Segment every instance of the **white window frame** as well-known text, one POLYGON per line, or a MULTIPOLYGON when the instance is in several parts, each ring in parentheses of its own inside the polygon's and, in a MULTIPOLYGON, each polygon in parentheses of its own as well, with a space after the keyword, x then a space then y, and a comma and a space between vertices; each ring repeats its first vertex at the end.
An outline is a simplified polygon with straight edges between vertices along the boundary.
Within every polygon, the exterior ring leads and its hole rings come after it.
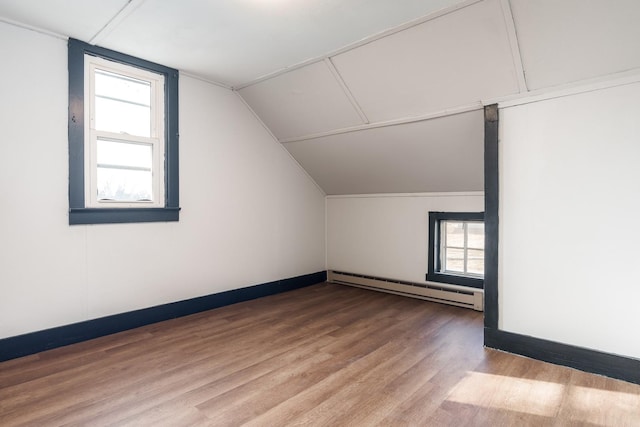
POLYGON ((90 101, 85 103, 85 139, 84 143, 85 163, 84 171, 85 177, 85 202, 87 207, 96 208, 116 208, 165 207, 165 172, 164 163, 165 155, 164 102, 164 76, 156 73, 91 55, 85 53, 84 57, 85 75, 84 83, 85 100, 90 101), (150 114, 151 122, 150 137, 144 137, 112 132, 101 131, 95 130, 95 73, 96 69, 118 74, 140 80, 149 82, 151 87, 151 110, 150 114), (152 201, 134 201, 100 200, 97 196, 97 155, 96 151, 98 138, 119 142, 135 144, 147 144, 152 146, 152 201))
POLYGON ((473 273, 468 271, 468 254, 469 250, 468 241, 468 223, 484 224, 483 221, 450 220, 442 220, 440 223, 440 237, 441 235, 440 243, 441 243, 439 252, 440 258, 440 264, 442 267, 440 272, 453 275, 457 275, 467 277, 484 278, 484 274, 473 273), (447 223, 461 223, 463 227, 464 238, 462 247, 458 246, 449 246, 447 242, 447 236, 446 227, 447 223), (458 249, 462 250, 464 255, 463 266, 464 271, 452 270, 446 270, 447 249, 458 249))

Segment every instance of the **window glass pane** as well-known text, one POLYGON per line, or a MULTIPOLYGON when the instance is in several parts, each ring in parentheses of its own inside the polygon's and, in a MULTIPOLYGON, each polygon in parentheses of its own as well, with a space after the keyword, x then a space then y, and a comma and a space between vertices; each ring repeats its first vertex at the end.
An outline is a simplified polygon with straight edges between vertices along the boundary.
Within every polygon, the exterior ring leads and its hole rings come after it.
POLYGON ((97 192, 99 200, 135 201, 146 200, 152 200, 152 168, 153 148, 151 144, 130 143, 103 139, 97 139, 97 192))
POLYGON ((152 165, 152 157, 153 149, 151 144, 139 143, 134 143, 97 138, 97 161, 98 165, 112 165, 128 167, 144 168, 150 170, 152 165))
POLYGON ((484 250, 469 249, 467 254, 468 258, 467 263, 467 267, 468 273, 473 274, 484 275, 484 250))
POLYGON ((152 201, 152 176, 151 171, 146 171, 112 168, 106 168, 98 166, 97 170, 98 200, 104 200, 127 201, 131 202, 140 201, 152 201))
POLYGON ((151 103, 151 84, 149 81, 139 80, 131 77, 96 69, 95 74, 95 91, 97 96, 102 96, 149 107, 151 103))
POLYGON ((147 137, 151 137, 151 83, 117 74, 96 69, 95 76, 95 128, 99 130, 147 137))
POLYGON ((468 247, 476 249, 484 249, 484 222, 467 222, 468 242, 468 247))
POLYGON ((447 272, 452 273, 479 275, 484 275, 484 223, 477 221, 443 221, 443 231, 445 234, 444 239, 442 269, 447 272), (465 268, 465 252, 467 256, 467 262, 465 268), (465 228, 467 235, 465 241, 465 228))
POLYGON ((447 247, 445 250, 444 269, 446 271, 451 271, 460 272, 464 273, 464 249, 456 249, 447 247))
POLYGON ((147 137, 151 137, 151 108, 96 96, 95 103, 95 127, 97 130, 147 137))
POLYGON ((446 244, 449 248, 452 246, 462 248, 464 247, 464 225, 462 222, 450 221, 445 221, 446 244))

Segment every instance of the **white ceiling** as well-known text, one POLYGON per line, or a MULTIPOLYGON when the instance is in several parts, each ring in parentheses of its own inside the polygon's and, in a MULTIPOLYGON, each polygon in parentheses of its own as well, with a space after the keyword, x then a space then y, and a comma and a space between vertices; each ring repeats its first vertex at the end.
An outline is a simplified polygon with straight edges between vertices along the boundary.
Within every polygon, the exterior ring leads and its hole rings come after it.
POLYGON ((326 61, 320 61, 247 87, 240 90, 242 96, 279 140, 362 124, 363 120, 332 72, 330 64, 326 61))
POLYGON ((484 115, 482 109, 431 120, 420 121, 396 126, 387 126, 283 144, 328 194, 403 193, 462 191, 483 191, 484 115))
POLYGON ((512 9, 529 89, 539 89, 628 70, 640 67, 640 0, 511 0, 512 9))
POLYGON ((482 190, 481 107, 486 101, 626 71, 640 72, 640 1, 634 0, 159 0, 0 0, 0 19, 75 38, 180 69, 184 71, 235 89, 327 194, 482 190))
POLYGON ((506 27, 499 0, 485 0, 425 22, 368 44, 335 56, 332 60, 344 81, 368 118, 375 122, 420 115, 462 105, 478 102, 482 99, 510 94, 518 92, 518 84, 506 27))
POLYGON ((230 86, 239 85, 298 63, 321 56, 372 35, 457 3, 462 0, 198 0, 0 0, 0 16, 92 43, 97 35, 96 44, 187 71, 230 86), (100 31, 113 20, 105 33, 100 31))

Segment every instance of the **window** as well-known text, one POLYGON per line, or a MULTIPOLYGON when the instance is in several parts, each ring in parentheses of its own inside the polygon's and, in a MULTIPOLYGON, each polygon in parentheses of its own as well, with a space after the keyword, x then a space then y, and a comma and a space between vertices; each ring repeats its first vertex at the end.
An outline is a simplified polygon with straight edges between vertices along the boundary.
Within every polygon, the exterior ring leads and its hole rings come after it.
POLYGON ((479 288, 483 288, 484 270, 484 213, 440 212, 429 212, 429 252, 427 280, 437 282, 454 284, 479 288))
POLYGON ((177 221, 179 217, 178 190, 178 138, 177 71, 160 65, 70 39, 69 44, 69 178, 70 224, 177 221))
POLYGON ((163 132, 164 98, 162 94, 164 79, 162 75, 148 72, 85 54, 85 94, 89 95, 90 102, 85 102, 85 199, 87 205, 94 207, 112 207, 116 208, 142 206, 164 207, 164 136, 163 132))

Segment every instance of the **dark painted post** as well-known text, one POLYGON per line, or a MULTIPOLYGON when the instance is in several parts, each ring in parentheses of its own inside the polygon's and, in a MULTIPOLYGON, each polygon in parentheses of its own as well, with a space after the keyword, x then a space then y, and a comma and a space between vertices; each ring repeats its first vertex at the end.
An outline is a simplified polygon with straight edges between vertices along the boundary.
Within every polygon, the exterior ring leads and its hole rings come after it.
POLYGON ((484 310, 484 321, 485 329, 498 329, 498 222, 499 190, 498 149, 498 132, 499 118, 498 105, 494 104, 484 107, 484 168, 485 202, 485 264, 484 287, 485 295, 484 310))

